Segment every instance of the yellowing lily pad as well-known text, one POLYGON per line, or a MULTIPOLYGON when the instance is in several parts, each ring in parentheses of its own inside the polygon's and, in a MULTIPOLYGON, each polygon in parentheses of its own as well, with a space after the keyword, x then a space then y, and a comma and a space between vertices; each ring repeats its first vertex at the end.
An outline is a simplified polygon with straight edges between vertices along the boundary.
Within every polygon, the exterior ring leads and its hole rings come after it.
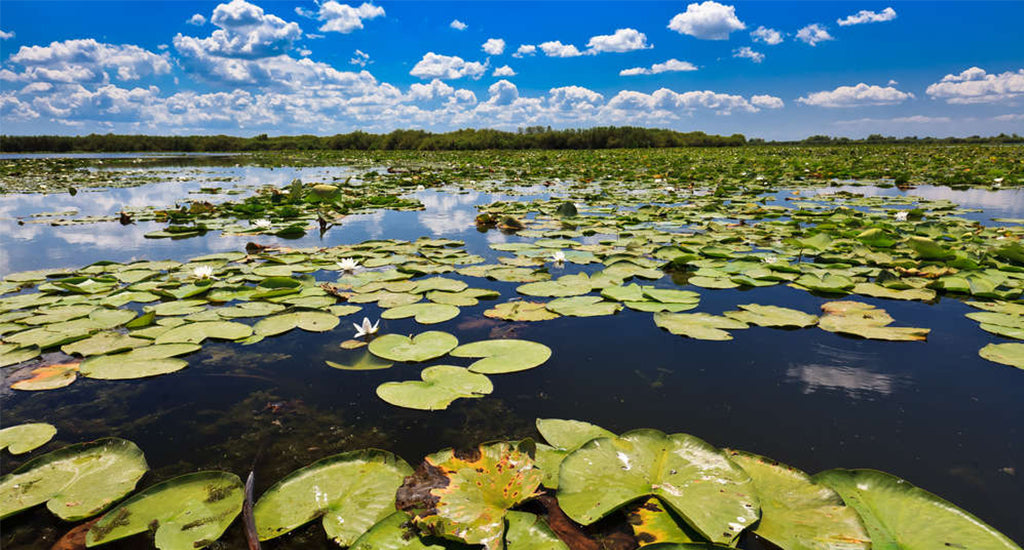
POLYGON ((1007 343, 997 344, 991 343, 980 349, 979 354, 984 359, 1002 364, 1024 369, 1024 344, 1012 343, 1007 343))
POLYGON ((45 391, 65 387, 73 383, 77 378, 80 367, 80 361, 45 365, 31 370, 30 377, 12 383, 11 388, 16 390, 29 391, 45 391))

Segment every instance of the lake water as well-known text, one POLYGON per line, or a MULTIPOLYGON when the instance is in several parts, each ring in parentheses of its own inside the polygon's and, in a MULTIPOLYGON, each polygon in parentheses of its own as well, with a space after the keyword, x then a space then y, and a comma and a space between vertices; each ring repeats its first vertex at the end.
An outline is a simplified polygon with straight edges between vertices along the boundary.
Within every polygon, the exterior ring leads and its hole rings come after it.
MULTIPOLYGON (((1015 540, 1024 540, 1017 503, 1024 501, 1024 378, 1019 370, 982 360, 976 351, 994 338, 963 315, 973 310, 958 300, 943 298, 932 304, 856 298, 885 308, 902 325, 932 328, 927 343, 889 343, 844 337, 813 328, 787 331, 757 328, 733 332, 733 342, 691 341, 656 328, 650 314, 627 310, 610 317, 557 319, 540 323, 497 322, 482 315, 494 302, 464 308, 457 318, 429 328, 453 333, 463 342, 510 336, 544 343, 554 351, 550 361, 537 369, 494 377, 494 393, 482 399, 462 399, 445 411, 425 412, 392 407, 375 396, 375 387, 384 381, 416 379, 419 369, 405 364, 381 371, 341 371, 324 364, 353 356, 338 345, 355 334, 347 318, 335 330, 320 335, 296 331, 249 346, 210 344, 188 358, 189 368, 167 376, 120 382, 82 379, 62 390, 29 393, 0 389, 4 426, 38 420, 56 424, 61 445, 112 435, 132 440, 144 450, 151 469, 142 486, 196 469, 223 469, 244 477, 255 462, 257 495, 290 471, 333 453, 372 446, 391 450, 414 464, 431 451, 501 438, 535 437, 533 419, 546 417, 581 419, 618 432, 644 427, 695 434, 713 444, 762 454, 812 473, 836 467, 878 469, 900 476, 967 509, 1015 540)), ((112 215, 123 206, 171 205, 220 177, 252 187, 344 177, 352 171, 342 168, 204 167, 166 171, 166 181, 126 189, 82 190, 76 195, 0 195, 0 275, 31 269, 83 266, 98 260, 183 259, 214 252, 242 250, 248 241, 303 247, 329 246, 382 238, 413 240, 423 235, 464 240, 468 252, 494 259, 491 243, 529 240, 474 228, 475 205, 509 197, 472 191, 415 192, 426 208, 417 212, 384 211, 349 217, 321 237, 314 232, 289 242, 271 236, 225 237, 215 234, 185 240, 147 239, 142 236, 163 224, 18 225, 33 214, 74 209, 81 215, 112 215)), ((718 314, 751 301, 816 312, 827 299, 784 286, 747 290, 699 290, 701 311, 718 314)), ((964 207, 985 209, 979 218, 1024 217, 1024 195, 1019 191, 963 191, 919 186, 911 195, 952 200, 964 207)), ((40 507, 3 521, 3 548, 46 548, 68 528, 40 507)), ((315 523, 293 536, 265 543, 265 548, 332 547, 315 523)), ((409 334, 426 330, 410 319, 382 321, 381 333, 409 334)), ((516 284, 471 279, 471 286, 498 289, 502 301, 516 296, 516 284)), ((239 521, 223 539, 223 548, 244 547, 239 521)), ((894 189, 852 187, 856 193, 903 193, 894 189)), ((380 310, 371 303, 357 317, 379 318, 380 310)), ((111 548, 149 547, 145 538, 111 548)), ((2 456, 5 472, 24 460, 2 456)), ((655 284, 675 289, 670 276, 655 284)))

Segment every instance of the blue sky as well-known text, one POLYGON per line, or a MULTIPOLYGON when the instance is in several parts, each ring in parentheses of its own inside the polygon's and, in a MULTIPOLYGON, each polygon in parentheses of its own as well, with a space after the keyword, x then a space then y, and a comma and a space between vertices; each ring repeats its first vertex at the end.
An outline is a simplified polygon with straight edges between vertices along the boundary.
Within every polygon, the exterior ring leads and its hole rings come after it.
POLYGON ((330 134, 360 129, 375 132, 410 127, 441 131, 467 127, 513 129, 524 126, 585 127, 600 125, 636 125, 780 139, 802 138, 811 135, 989 135, 1024 131, 1024 2, 693 2, 337 2, 235 1, 29 2, 0 0, 0 120, 4 134, 115 132, 165 134, 330 134))

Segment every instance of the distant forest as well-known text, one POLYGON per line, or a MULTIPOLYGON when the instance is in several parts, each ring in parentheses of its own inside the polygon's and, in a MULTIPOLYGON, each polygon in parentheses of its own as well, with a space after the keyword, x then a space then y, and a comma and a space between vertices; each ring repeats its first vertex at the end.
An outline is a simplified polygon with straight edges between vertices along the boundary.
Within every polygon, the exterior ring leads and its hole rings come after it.
POLYGON ((850 143, 949 143, 1024 143, 1024 138, 1015 134, 990 137, 944 138, 900 138, 872 135, 863 139, 837 138, 826 136, 812 136, 800 141, 770 142, 758 138, 748 139, 742 134, 727 136, 710 135, 703 132, 681 132, 670 130, 633 127, 598 127, 586 129, 552 130, 550 126, 531 126, 513 132, 485 129, 466 129, 444 133, 433 133, 421 130, 396 130, 386 134, 375 134, 359 131, 331 136, 300 135, 271 137, 264 133, 250 138, 222 135, 172 136, 93 134, 82 136, 0 136, 0 153, 50 152, 229 152, 291 150, 402 150, 583 149, 691 147, 716 147, 771 144, 831 145, 850 143))

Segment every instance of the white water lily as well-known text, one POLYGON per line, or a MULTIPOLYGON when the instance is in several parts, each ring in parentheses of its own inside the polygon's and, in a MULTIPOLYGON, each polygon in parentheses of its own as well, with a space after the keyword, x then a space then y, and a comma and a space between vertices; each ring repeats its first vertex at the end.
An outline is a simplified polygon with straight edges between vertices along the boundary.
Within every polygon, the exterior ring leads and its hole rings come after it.
POLYGON ((358 338, 371 335, 377 332, 380 320, 371 325, 371 324, 368 318, 364 317, 361 325, 353 323, 353 325, 356 329, 357 332, 354 338, 358 338))
POLYGON ((897 221, 904 222, 902 221, 907 221, 908 217, 908 211, 899 211, 894 214, 894 219, 897 221))
POLYGON ((252 225, 258 228, 263 229, 269 228, 272 225, 270 221, 266 219, 260 219, 252 221, 252 225))
POLYGON ((337 263, 337 267, 342 271, 347 272, 351 272, 355 270, 360 267, 359 263, 356 259, 352 258, 343 258, 337 263))
POLYGON ((213 278, 213 269, 211 266, 206 266, 204 265, 193 268, 193 277, 200 279, 209 279, 213 278))
POLYGON ((766 256, 761 259, 762 262, 768 264, 774 264, 778 261, 777 257, 773 255, 768 255, 770 256, 766 256))
POLYGON ((565 254, 561 251, 557 251, 553 253, 551 260, 555 263, 558 264, 563 264, 566 260, 565 254))

